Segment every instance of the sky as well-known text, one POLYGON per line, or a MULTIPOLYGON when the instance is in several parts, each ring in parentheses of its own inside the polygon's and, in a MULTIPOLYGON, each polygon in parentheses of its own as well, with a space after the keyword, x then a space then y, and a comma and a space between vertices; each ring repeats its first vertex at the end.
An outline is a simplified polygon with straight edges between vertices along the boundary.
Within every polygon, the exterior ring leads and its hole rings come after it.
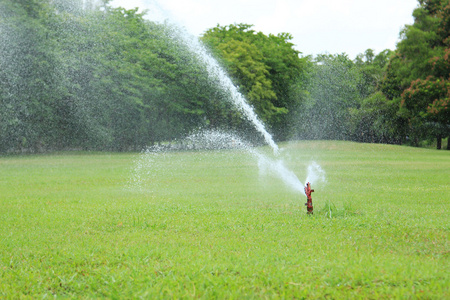
POLYGON ((285 32, 290 33, 293 37, 294 48, 304 55, 330 54, 345 53, 352 59, 369 48, 378 53, 385 49, 394 50, 399 39, 399 33, 405 25, 413 23, 412 11, 418 6, 418 0, 267 0, 137 0, 113 0, 111 4, 129 9, 138 7, 142 9, 149 9, 149 18, 159 22, 165 19, 184 27, 195 36, 200 36, 207 30, 219 24, 222 26, 242 23, 254 25, 253 30, 262 32, 267 35, 285 32))

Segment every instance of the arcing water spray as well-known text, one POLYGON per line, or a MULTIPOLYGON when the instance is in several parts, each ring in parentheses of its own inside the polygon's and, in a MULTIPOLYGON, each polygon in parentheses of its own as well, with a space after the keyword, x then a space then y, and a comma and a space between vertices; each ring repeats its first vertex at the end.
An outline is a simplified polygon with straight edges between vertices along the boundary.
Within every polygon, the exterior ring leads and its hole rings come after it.
POLYGON ((307 176, 305 182, 305 186, 309 183, 317 183, 319 182, 326 183, 325 172, 315 161, 313 161, 308 165, 307 172, 307 176))
POLYGON ((239 91, 225 71, 198 38, 189 33, 184 27, 159 6, 158 1, 154 0, 145 1, 147 8, 154 8, 147 13, 149 17, 151 11, 155 20, 155 12, 158 12, 156 19, 161 20, 161 15, 172 22, 173 28, 171 37, 185 44, 192 53, 196 55, 205 66, 209 76, 218 83, 218 87, 222 89, 226 94, 230 95, 230 99, 235 108, 239 110, 247 120, 251 122, 256 130, 261 134, 266 142, 272 149, 274 154, 278 154, 279 149, 272 136, 266 129, 264 124, 258 117, 253 108, 239 91))
MULTIPOLYGON (((183 26, 175 23, 170 37, 180 41, 186 45, 192 53, 196 55, 204 64, 210 77, 218 82, 219 87, 226 93, 230 95, 231 101, 236 108, 241 111, 246 118, 253 123, 256 130, 261 133, 267 143, 272 149, 274 154, 278 156, 279 152, 279 148, 273 139, 272 135, 267 131, 263 123, 261 122, 251 106, 249 105, 244 97, 238 90, 224 70, 204 46, 198 38, 187 32, 183 26)), ((253 149, 248 151, 259 159, 259 165, 269 169, 282 179, 284 183, 298 192, 304 192, 303 187, 300 181, 294 173, 284 166, 283 160, 279 159, 273 160, 253 149)), ((145 0, 146 7, 151 9, 147 12, 153 14, 150 19, 162 21, 171 20, 173 23, 174 19, 169 16, 168 12, 163 11, 156 0, 145 0)), ((314 181, 316 177, 310 178, 311 174, 315 176, 317 169, 320 177, 324 173, 316 163, 313 163, 312 168, 308 167, 308 172, 307 181, 314 181)))

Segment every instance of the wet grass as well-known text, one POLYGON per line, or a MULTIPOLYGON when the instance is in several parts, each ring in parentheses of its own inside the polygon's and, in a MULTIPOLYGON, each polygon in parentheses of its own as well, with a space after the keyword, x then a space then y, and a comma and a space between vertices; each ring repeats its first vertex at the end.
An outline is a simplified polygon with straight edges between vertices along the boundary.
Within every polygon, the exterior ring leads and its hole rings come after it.
POLYGON ((257 161, 245 153, 229 151, 215 152, 184 152, 142 157, 137 154, 70 154, 0 157, 0 299, 55 297, 90 298, 398 298, 450 298, 450 226, 449 219, 450 197, 450 152, 395 146, 360 144, 344 142, 301 142, 282 145, 284 162, 303 182, 308 164, 314 160, 325 170, 327 182, 313 185, 314 216, 306 216, 305 197, 288 189, 274 176, 259 173, 257 161))

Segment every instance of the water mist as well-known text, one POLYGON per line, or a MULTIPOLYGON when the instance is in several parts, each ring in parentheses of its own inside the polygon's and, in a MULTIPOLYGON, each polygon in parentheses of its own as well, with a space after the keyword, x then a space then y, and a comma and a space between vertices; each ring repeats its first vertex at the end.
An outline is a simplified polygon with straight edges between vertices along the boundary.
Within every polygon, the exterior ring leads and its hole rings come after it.
MULTIPOLYGON (((166 11, 161 8, 157 1, 144 1, 148 19, 155 22, 163 22, 171 28, 170 37, 186 45, 191 52, 203 63, 210 77, 218 86, 225 93, 230 96, 233 105, 237 109, 251 122, 256 130, 263 136, 265 140, 272 150, 275 157, 271 158, 256 149, 236 136, 221 132, 205 132, 195 136, 190 136, 184 141, 183 145, 189 145, 195 137, 197 139, 197 144, 195 149, 199 149, 199 144, 218 145, 202 149, 223 149, 224 144, 236 146, 236 141, 238 141, 239 147, 245 149, 253 157, 257 159, 259 168, 261 174, 265 174, 270 173, 281 179, 289 189, 304 194, 304 186, 295 174, 285 166, 284 162, 279 155, 279 147, 274 141, 272 136, 267 130, 256 114, 253 108, 249 105, 244 97, 238 90, 224 70, 208 51, 198 38, 191 34, 166 11), (202 143, 198 141, 199 137, 204 140, 202 143)), ((153 147, 144 151, 141 158, 138 162, 134 182, 140 185, 141 179, 141 172, 154 161, 155 155, 160 155, 161 152, 166 150, 157 147, 153 147)), ((317 163, 312 163, 308 168, 306 181, 313 183, 317 180, 324 180, 324 172, 317 163)))
POLYGON ((264 125, 259 119, 253 108, 249 105, 244 97, 238 90, 224 70, 209 52, 199 39, 190 33, 174 18, 166 11, 164 11, 156 1, 144 1, 148 10, 146 17, 152 21, 164 22, 168 25, 172 27, 171 33, 171 37, 186 45, 191 52, 204 64, 210 78, 216 82, 218 87, 222 89, 225 94, 230 95, 232 104, 251 122, 256 130, 263 136, 265 141, 273 150, 274 154, 278 154, 279 149, 272 136, 266 129, 264 125))

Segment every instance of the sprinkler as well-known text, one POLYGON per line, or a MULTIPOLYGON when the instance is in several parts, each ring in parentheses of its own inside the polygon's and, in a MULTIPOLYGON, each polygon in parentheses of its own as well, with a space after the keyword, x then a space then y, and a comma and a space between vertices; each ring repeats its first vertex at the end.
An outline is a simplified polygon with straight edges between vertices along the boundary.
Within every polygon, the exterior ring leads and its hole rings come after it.
POLYGON ((304 189, 305 193, 307 197, 307 203, 304 204, 307 206, 307 214, 313 214, 313 209, 311 193, 315 191, 311 188, 311 187, 309 182, 308 181, 304 189))

